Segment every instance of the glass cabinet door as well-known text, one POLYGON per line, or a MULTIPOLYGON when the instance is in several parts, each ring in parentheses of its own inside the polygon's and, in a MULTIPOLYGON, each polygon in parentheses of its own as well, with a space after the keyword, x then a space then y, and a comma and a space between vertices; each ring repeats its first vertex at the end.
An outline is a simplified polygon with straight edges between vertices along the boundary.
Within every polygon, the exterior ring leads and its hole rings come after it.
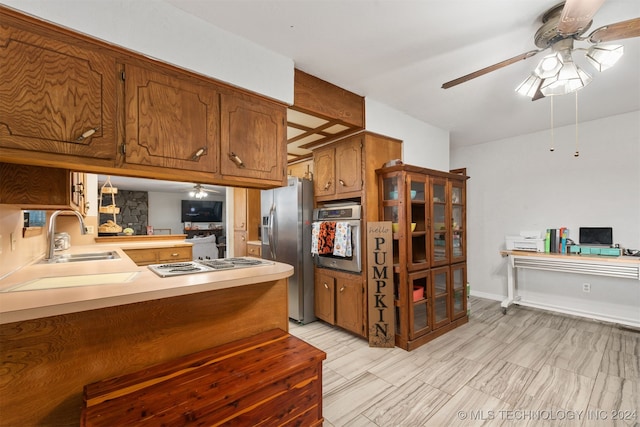
POLYGON ((464 183, 457 181, 451 181, 451 215, 452 219, 451 228, 451 262, 453 263, 465 261, 466 257, 466 229, 465 231, 466 217, 465 200, 464 183))
POLYGON ((431 266, 445 265, 449 263, 449 248, 450 230, 449 211, 447 193, 447 180, 443 178, 431 178, 431 266))
POLYGON ((428 183, 428 178, 423 175, 413 174, 407 174, 406 181, 407 193, 405 197, 407 209, 406 229, 407 241, 407 250, 409 255, 407 260, 409 271, 428 268, 430 260, 429 253, 428 221, 429 215, 428 193, 429 188, 428 183))
POLYGON ((409 314, 410 322, 410 328, 409 335, 410 339, 414 339, 419 336, 426 334, 432 330, 431 325, 429 301, 429 286, 430 272, 427 270, 409 274, 409 278, 408 282, 410 294, 409 314))
POLYGON ((449 295, 450 279, 449 275, 450 273, 449 267, 444 267, 431 270, 432 276, 432 286, 431 293, 432 313, 433 317, 432 324, 433 328, 435 329, 448 324, 450 321, 449 295))
POLYGON ((467 312, 466 277, 466 271, 465 264, 451 265, 452 287, 452 320, 465 316, 467 312))

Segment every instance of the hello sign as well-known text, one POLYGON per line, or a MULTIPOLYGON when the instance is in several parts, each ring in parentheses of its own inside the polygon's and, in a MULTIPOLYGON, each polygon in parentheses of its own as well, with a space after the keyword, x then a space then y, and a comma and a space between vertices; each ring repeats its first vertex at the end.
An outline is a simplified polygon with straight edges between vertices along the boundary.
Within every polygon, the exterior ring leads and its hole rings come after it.
POLYGON ((368 282, 368 319, 369 343, 370 347, 395 347, 394 296, 393 269, 392 222, 386 222, 368 222, 366 231, 367 235, 368 282))

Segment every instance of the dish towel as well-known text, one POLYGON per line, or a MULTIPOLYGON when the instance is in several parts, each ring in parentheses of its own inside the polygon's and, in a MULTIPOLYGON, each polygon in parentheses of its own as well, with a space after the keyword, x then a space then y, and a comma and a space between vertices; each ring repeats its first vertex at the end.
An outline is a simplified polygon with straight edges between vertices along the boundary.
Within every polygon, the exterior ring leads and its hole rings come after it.
POLYGON ((311 253, 314 254, 318 254, 318 244, 320 228, 320 222, 312 222, 312 226, 311 247, 311 253))
POLYGON ((333 256, 348 257, 352 257, 351 231, 351 227, 349 223, 345 222, 336 222, 335 229, 335 237, 333 251, 333 256))
POLYGON ((320 223, 320 226, 318 234, 318 254, 330 254, 333 252, 335 235, 336 222, 331 222, 325 221, 320 223))

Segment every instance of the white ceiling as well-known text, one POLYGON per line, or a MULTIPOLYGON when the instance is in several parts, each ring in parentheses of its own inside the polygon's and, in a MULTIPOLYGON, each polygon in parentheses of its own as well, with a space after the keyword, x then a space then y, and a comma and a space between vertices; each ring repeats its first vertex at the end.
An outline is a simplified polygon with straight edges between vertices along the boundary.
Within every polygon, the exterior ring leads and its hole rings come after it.
MULTIPOLYGON (((368 97, 430 124, 450 131, 452 147, 465 146, 548 129, 550 125, 550 99, 534 101, 514 93, 515 87, 528 76, 543 55, 541 54, 447 90, 441 88, 442 83, 534 49, 533 36, 541 24, 539 17, 559 0, 169 0, 171 4, 219 27, 293 59, 297 68, 362 96, 368 97)), ((601 74, 576 57, 576 62, 593 75, 593 82, 578 94, 579 120, 586 121, 640 109, 640 38, 622 40, 626 54, 615 67, 601 74)), ((640 16, 640 0, 607 0, 596 15, 591 29, 640 16)), ((576 123, 575 95, 568 95, 554 100, 554 126, 576 123)), ((576 47, 589 46, 584 42, 576 42, 576 47)))

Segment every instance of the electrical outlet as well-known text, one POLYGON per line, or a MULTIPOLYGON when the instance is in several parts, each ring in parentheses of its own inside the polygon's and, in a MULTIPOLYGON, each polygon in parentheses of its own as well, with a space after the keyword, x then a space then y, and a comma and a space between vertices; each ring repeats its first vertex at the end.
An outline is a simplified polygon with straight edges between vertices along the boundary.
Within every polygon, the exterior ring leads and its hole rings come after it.
POLYGON ((89 234, 94 234, 94 226, 86 226, 86 233, 89 234))
POLYGON ((590 283, 584 283, 582 284, 583 290, 583 292, 588 293, 590 292, 591 287, 590 283))

